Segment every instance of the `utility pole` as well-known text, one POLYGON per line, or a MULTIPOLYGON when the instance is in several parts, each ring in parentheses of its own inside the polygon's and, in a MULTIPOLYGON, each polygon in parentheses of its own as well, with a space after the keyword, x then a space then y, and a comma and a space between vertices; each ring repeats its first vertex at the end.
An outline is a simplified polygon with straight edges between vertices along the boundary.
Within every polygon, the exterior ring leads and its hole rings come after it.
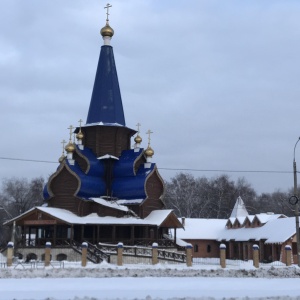
POLYGON ((296 230, 297 248, 297 253, 298 265, 300 268, 300 242, 299 223, 299 202, 297 186, 297 169, 295 157, 295 153, 296 147, 300 139, 300 137, 299 137, 295 145, 294 150, 293 168, 294 182, 294 195, 293 197, 292 195, 293 201, 290 202, 295 204, 295 212, 296 230))

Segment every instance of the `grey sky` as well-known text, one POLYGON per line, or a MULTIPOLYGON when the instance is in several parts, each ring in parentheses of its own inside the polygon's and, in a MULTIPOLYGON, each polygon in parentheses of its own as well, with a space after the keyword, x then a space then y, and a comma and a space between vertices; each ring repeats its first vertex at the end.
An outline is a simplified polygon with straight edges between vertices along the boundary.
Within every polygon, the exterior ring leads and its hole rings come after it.
MULTIPOLYGON (((113 0, 110 15, 110 24, 116 31, 111 43, 114 49, 127 126, 134 128, 136 123, 140 121, 143 140, 142 146, 147 147, 146 131, 150 128, 154 132, 151 144, 155 151, 154 160, 160 168, 213 170, 261 170, 292 171, 293 149, 300 134, 300 119, 299 115, 300 75, 300 2, 291 0, 273 1, 250 0, 238 1, 189 0, 161 1, 113 0)), ((61 153, 61 139, 68 139, 68 128, 70 124, 77 126, 80 118, 86 120, 102 40, 99 31, 105 24, 105 0, 73 1, 1 0, 0 16, 0 99, 2 130, 1 157, 7 157, 57 161, 61 153)), ((271 192, 277 189, 286 190, 293 185, 292 174, 246 173, 228 173, 232 179, 244 176, 258 192, 271 192)), ((1 160, 0 178, 48 176, 56 169, 57 164, 37 163, 1 160)), ((196 176, 216 176, 224 172, 191 172, 196 176)), ((160 170, 162 176, 167 180, 179 171, 160 170)), ((295 155, 300 166, 300 145, 295 155)))

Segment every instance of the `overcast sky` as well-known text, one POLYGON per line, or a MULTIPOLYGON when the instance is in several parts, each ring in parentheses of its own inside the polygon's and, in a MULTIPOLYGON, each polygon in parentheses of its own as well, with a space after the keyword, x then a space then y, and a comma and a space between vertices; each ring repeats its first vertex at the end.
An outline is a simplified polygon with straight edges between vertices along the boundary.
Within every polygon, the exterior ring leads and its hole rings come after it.
MULTIPOLYGON (((277 189, 285 191, 293 185, 292 172, 292 167, 294 146, 300 134, 300 17, 300 1, 284 0, 279 1, 245 0, 230 1, 196 0, 151 1, 145 0, 113 0, 110 12, 110 25, 116 31, 111 43, 114 51, 127 126, 135 129, 137 122, 141 123, 142 146, 147 147, 147 129, 153 130, 151 145, 155 152, 153 159, 159 168, 182 169, 244 171, 276 171, 280 173, 248 172, 228 173, 233 181, 242 176, 259 192, 272 192, 277 189)), ((2 126, 0 156, 4 158, 15 158, 48 161, 57 161, 62 152, 61 141, 68 138, 68 128, 70 124, 77 126, 80 118, 86 121, 102 39, 98 31, 105 25, 106 14, 103 8, 108 1, 92 0, 44 0, 1 0, 0 21, 0 110, 2 126)), ((50 176, 59 164, 1 160, 0 178, 50 176)), ((221 171, 189 171, 195 176, 213 177, 225 173, 221 171)), ((180 170, 159 170, 166 181, 177 174, 180 170)), ((300 171, 300 144, 296 153, 300 171)))

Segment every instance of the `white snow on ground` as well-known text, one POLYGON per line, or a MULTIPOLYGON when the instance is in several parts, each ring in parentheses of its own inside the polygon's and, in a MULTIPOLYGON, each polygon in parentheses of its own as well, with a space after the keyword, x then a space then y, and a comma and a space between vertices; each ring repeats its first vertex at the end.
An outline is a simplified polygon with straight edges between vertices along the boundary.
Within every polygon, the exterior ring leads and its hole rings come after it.
POLYGON ((219 266, 197 265, 190 267, 183 265, 159 264, 154 266, 150 265, 125 265, 121 267, 105 263, 97 265, 90 263, 83 269, 79 263, 71 263, 65 262, 64 269, 50 266, 45 269, 42 265, 37 269, 31 269, 30 265, 18 265, 14 267, 0 269, 0 299, 31 300, 87 300, 110 299, 144 299, 151 300, 170 299, 174 300, 185 299, 191 300, 202 299, 296 299, 300 299, 300 270, 297 266, 287 267, 268 267, 255 269, 250 261, 240 266, 231 266, 223 270, 219 266))

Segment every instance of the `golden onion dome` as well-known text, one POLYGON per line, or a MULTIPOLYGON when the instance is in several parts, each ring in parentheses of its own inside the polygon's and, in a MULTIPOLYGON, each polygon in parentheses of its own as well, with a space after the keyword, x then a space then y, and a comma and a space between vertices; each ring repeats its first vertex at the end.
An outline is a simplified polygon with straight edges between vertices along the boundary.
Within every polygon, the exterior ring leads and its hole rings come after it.
POLYGON ((148 157, 152 157, 154 155, 154 151, 149 145, 145 151, 145 155, 148 157))
POLYGON ((62 163, 64 161, 65 157, 63 154, 62 154, 59 159, 59 161, 58 159, 59 163, 62 163))
POLYGON ((76 137, 78 140, 82 140, 84 136, 84 134, 80 131, 79 131, 76 136, 76 137))
POLYGON ((75 151, 75 147, 73 143, 71 142, 70 142, 66 145, 65 149, 68 153, 73 152, 75 151))
POLYGON ((138 133, 137 135, 134 139, 134 141, 138 144, 140 144, 142 141, 142 139, 139 135, 138 133))
POLYGON ((107 36, 112 37, 114 34, 114 30, 110 27, 108 23, 106 23, 106 25, 100 30, 100 34, 104 37, 107 36))

